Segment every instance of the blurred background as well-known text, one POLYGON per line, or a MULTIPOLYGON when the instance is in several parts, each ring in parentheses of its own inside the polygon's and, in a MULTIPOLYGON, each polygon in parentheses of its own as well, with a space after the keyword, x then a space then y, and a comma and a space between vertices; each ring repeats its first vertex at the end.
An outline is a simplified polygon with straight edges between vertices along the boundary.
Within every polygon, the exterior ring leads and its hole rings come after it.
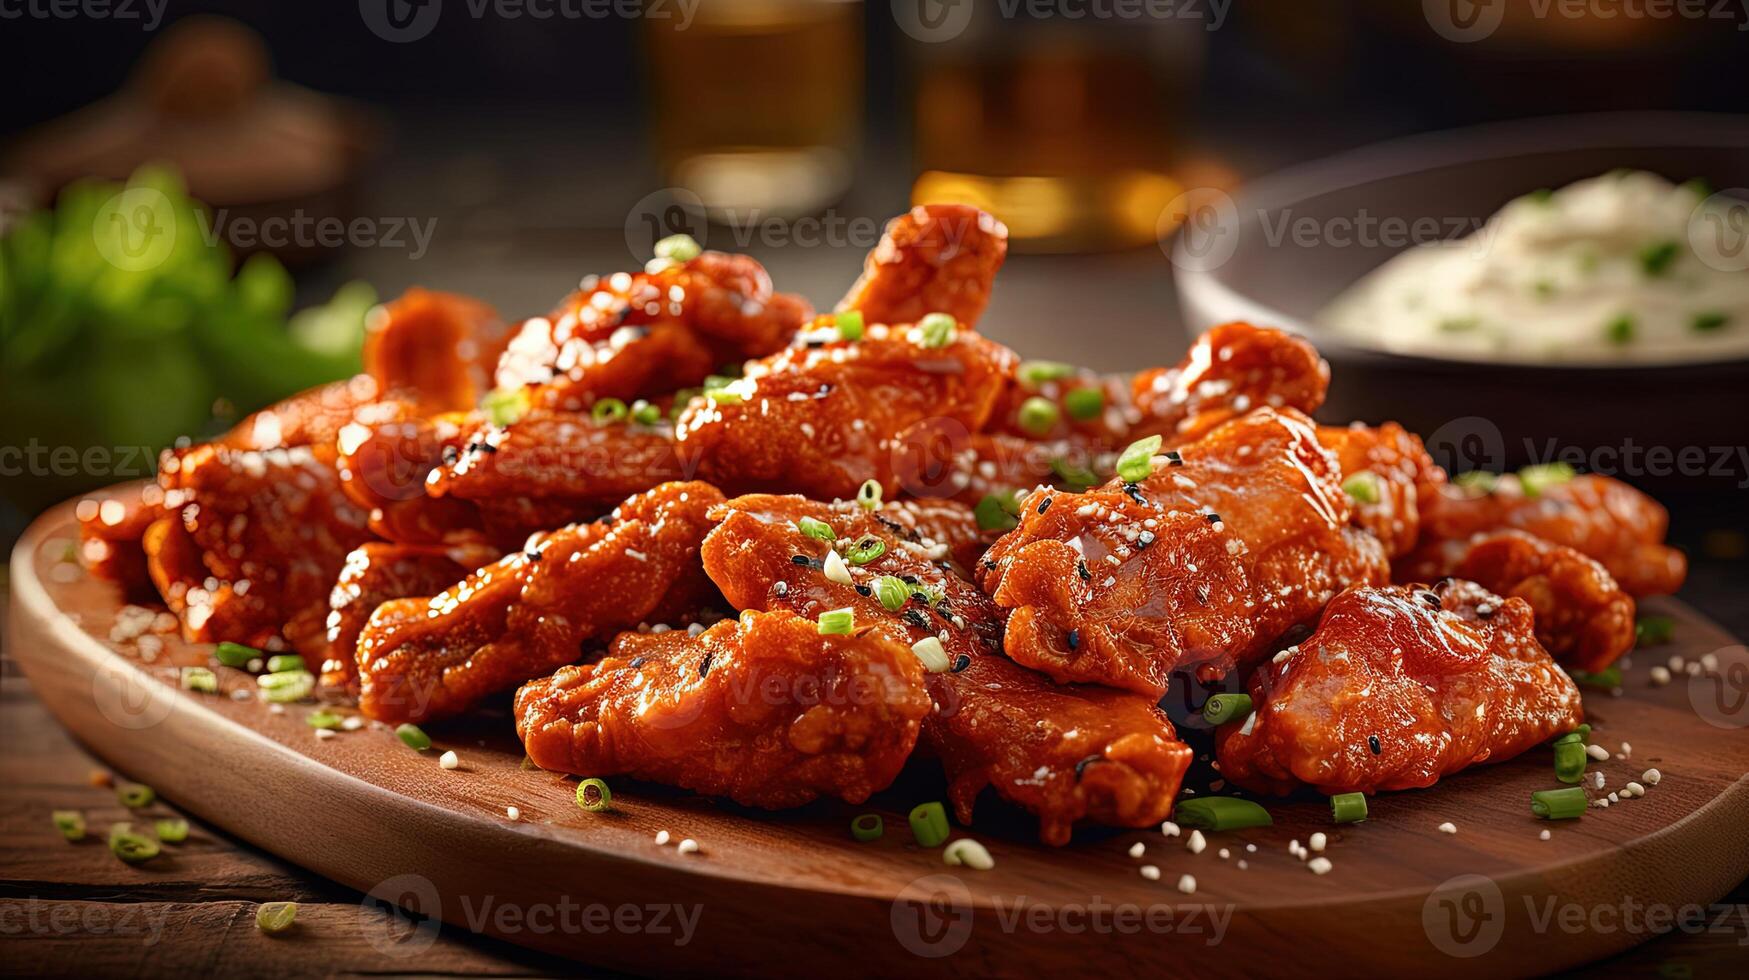
MULTIPOLYGON (((1548 11, 1503 0, 1154 0, 364 0, 335 3, 19 0, 0 5, 0 207, 8 245, 0 255, 0 443, 37 462, 6 468, 4 539, 40 507, 90 486, 148 474, 150 459, 120 460, 121 451, 215 431, 257 405, 351 368, 364 311, 414 284, 476 294, 512 319, 544 312, 584 274, 640 267, 656 237, 685 230, 710 247, 754 253, 779 285, 828 307, 855 276, 885 219, 918 201, 965 200, 995 211, 1014 232, 1014 250, 985 323, 989 332, 1025 353, 1115 370, 1175 360, 1186 345, 1161 234, 1171 232, 1172 203, 1189 188, 1237 189, 1270 171, 1389 138, 1489 121, 1610 110, 1744 111, 1749 105, 1749 10, 1708 4, 1706 16, 1635 16, 1608 0, 1548 11), (199 213, 200 235, 159 235, 199 213), (83 455, 92 446, 113 451, 105 463, 83 455)), ((1677 535, 1727 556, 1742 553, 1742 536, 1702 507, 1677 535)))

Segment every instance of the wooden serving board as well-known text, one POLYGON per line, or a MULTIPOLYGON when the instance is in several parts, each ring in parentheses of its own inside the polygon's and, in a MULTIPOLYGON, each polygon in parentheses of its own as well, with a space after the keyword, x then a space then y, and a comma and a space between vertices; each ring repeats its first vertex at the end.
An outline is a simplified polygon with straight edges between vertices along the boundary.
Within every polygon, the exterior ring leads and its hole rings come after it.
POLYGON ((502 705, 456 725, 430 728, 434 749, 415 753, 378 725, 319 740, 305 721, 309 703, 272 711, 245 672, 220 667, 221 694, 184 693, 176 682, 179 665, 209 665, 208 651, 167 637, 148 663, 137 640, 111 639, 122 597, 71 562, 75 531, 68 505, 38 520, 13 553, 9 644, 43 700, 69 728, 116 767, 207 822, 380 900, 412 910, 378 948, 419 951, 439 929, 465 928, 631 972, 770 975, 1031 974, 1059 971, 1240 975, 1413 970, 1425 975, 1525 974, 1582 965, 1672 928, 1716 928, 1719 913, 1702 910, 1749 874, 1749 651, 1678 601, 1648 604, 1678 621, 1674 645, 1635 653, 1620 696, 1587 692, 1595 742, 1629 756, 1593 763, 1616 790, 1655 766, 1664 776, 1644 797, 1553 824, 1531 817, 1530 792, 1557 786, 1547 749, 1449 778, 1430 790, 1375 796, 1366 823, 1334 827, 1321 798, 1270 804, 1275 826, 1213 835, 1200 855, 1157 830, 1083 832, 1064 849, 1036 845, 1028 820, 986 797, 975 832, 997 862, 988 872, 943 865, 940 850, 913 845, 904 814, 914 802, 944 798, 940 778, 923 762, 865 807, 823 803, 783 814, 754 811, 617 779, 612 813, 586 813, 573 803, 575 781, 528 768, 502 705), (1720 672, 1653 687, 1649 669, 1676 654, 1692 661, 1713 652, 1720 672), (1319 877, 1287 847, 1324 831, 1333 870, 1319 877), (871 809, 885 816, 886 836, 870 844, 851 840, 849 819, 871 809), (701 844, 691 855, 653 842, 660 830, 701 844), (460 768, 443 771, 437 756, 452 748, 460 768), (1184 874, 1195 876, 1194 894, 1178 889, 1184 874))

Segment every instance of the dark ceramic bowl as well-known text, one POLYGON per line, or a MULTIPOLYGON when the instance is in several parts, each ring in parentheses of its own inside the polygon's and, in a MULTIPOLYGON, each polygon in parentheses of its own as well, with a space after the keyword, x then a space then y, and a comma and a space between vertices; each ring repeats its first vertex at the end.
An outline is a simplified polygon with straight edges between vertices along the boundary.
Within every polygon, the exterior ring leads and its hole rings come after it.
POLYGON ((1622 168, 1648 169, 1678 182, 1699 176, 1721 190, 1749 188, 1749 117, 1663 113, 1590 115, 1526 121, 1439 133, 1379 145, 1263 178, 1207 213, 1176 242, 1172 258, 1187 327, 1193 333, 1235 318, 1290 329, 1312 338, 1332 365, 1333 381, 1321 418, 1331 421, 1395 419, 1424 436, 1436 458, 1453 470, 1509 468, 1558 459, 1647 486, 1718 490, 1749 487, 1749 358, 1641 366, 1486 363, 1390 353, 1357 346, 1320 330, 1313 317, 1342 290, 1408 246, 1467 234, 1514 197, 1622 168))

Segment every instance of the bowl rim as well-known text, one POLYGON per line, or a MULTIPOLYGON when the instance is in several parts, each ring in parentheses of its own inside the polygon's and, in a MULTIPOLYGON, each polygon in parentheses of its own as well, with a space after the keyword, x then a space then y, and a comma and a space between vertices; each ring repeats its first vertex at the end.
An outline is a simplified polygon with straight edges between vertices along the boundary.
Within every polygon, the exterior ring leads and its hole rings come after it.
MULTIPOLYGON (((1424 132, 1376 142, 1274 171, 1252 181, 1234 195, 1232 204, 1240 226, 1291 203, 1384 180, 1447 167, 1473 165, 1506 156, 1579 150, 1659 146, 1749 150, 1749 115, 1699 111, 1610 111, 1533 117, 1424 132)), ((1239 319, 1282 327, 1313 340, 1322 352, 1406 367, 1483 368, 1508 372, 1567 371, 1600 375, 1638 373, 1657 369, 1749 366, 1749 355, 1719 358, 1695 357, 1635 362, 1550 362, 1494 360, 1390 351, 1348 342, 1303 317, 1287 313, 1226 283, 1215 269, 1198 269, 1186 253, 1185 241, 1179 237, 1169 252, 1184 314, 1193 306, 1235 309, 1239 319)))

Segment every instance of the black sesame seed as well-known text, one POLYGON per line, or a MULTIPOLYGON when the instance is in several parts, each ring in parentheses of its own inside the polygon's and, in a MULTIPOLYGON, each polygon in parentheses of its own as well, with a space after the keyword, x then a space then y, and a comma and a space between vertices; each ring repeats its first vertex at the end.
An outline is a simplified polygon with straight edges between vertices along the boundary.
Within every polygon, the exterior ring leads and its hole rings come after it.
POLYGON ((1071 629, 1067 631, 1065 638, 1068 648, 1072 651, 1077 650, 1080 644, 1080 637, 1078 629, 1071 629))
POLYGON ((872 595, 872 588, 866 585, 859 584, 854 587, 857 593, 862 596, 867 597, 872 595))
POLYGON ((982 563, 987 570, 994 570, 998 568, 998 565, 996 561, 986 559, 982 563))
POLYGON ((1146 498, 1142 494, 1138 484, 1133 482, 1124 483, 1124 492, 1133 500, 1139 504, 1147 504, 1146 498))
POLYGON ((646 657, 639 656, 630 661, 629 668, 636 669, 644 665, 647 661, 646 657))
POLYGON ((701 661, 699 667, 699 676, 702 678, 707 677, 712 663, 713 653, 707 652, 701 661))
POLYGON ((535 550, 529 550, 524 552, 524 555, 527 561, 532 562, 539 562, 542 557, 542 552, 535 550))
POLYGON ((1037 513, 1043 515, 1048 510, 1052 503, 1054 498, 1048 496, 1037 506, 1037 513))
POLYGON ((1169 450, 1164 454, 1167 460, 1168 466, 1178 466, 1183 465, 1183 461, 1179 452, 1173 450, 1169 450))
POLYGON ((924 614, 913 608, 905 610, 902 617, 907 623, 918 628, 928 628, 928 621, 924 614))
POLYGON ((1438 595, 1430 591, 1424 591, 1417 594, 1421 599, 1434 610, 1438 611, 1443 609, 1441 598, 1438 595))
POLYGON ((1085 770, 1089 765, 1104 761, 1103 755, 1099 754, 1093 754, 1079 761, 1075 766, 1075 772, 1077 780, 1081 778, 1085 770))
POLYGON ((964 671, 970 666, 971 658, 969 655, 961 654, 956 659, 951 671, 957 673, 964 671))
POLYGON ((790 558, 792 563, 801 566, 811 566, 814 560, 805 555, 795 555, 790 558))
POLYGON ((1084 581, 1091 581, 1092 576, 1086 564, 1085 560, 1077 560, 1077 572, 1080 578, 1084 581))
POLYGON ((875 519, 889 530, 895 533, 904 533, 906 529, 898 523, 882 515, 876 514, 875 519))
POLYGON ((902 581, 909 585, 919 585, 919 579, 913 575, 904 575, 900 577, 902 581))
POLYGON ((1221 523, 1222 519, 1218 513, 1211 512, 1204 515, 1207 522, 1211 524, 1221 523))
POLYGON ((1369 748, 1373 755, 1377 756, 1382 754, 1382 747, 1380 739, 1377 735, 1368 735, 1368 742, 1369 748))

